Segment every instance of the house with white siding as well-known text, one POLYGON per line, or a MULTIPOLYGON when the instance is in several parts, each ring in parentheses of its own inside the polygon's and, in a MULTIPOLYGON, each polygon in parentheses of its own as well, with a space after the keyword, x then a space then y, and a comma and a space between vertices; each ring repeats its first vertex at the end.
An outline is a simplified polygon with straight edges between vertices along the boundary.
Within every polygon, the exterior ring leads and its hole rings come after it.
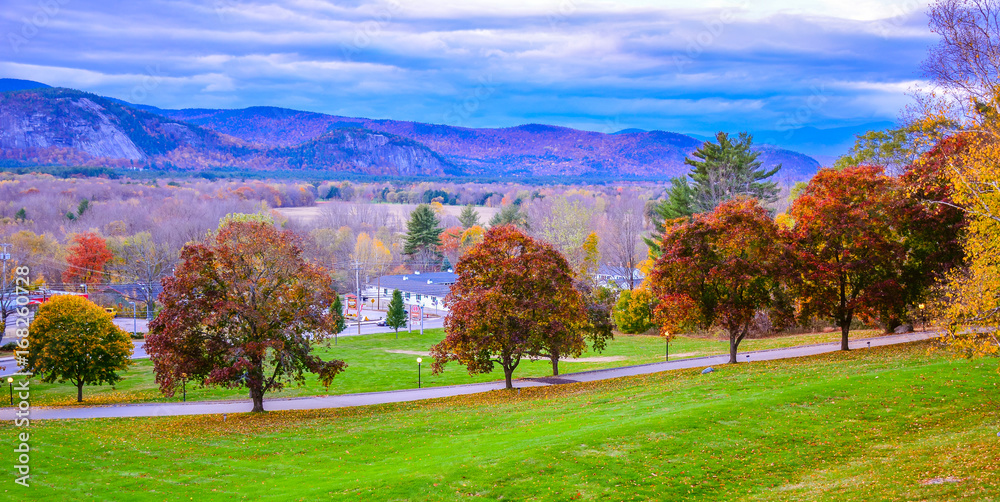
POLYGON ((411 274, 381 276, 370 281, 362 293, 367 305, 373 305, 374 300, 378 298, 381 309, 386 309, 392 296, 393 290, 399 289, 403 296, 404 305, 419 305, 424 307, 426 313, 445 313, 444 299, 450 291, 451 285, 457 281, 457 274, 450 272, 415 272, 411 274))

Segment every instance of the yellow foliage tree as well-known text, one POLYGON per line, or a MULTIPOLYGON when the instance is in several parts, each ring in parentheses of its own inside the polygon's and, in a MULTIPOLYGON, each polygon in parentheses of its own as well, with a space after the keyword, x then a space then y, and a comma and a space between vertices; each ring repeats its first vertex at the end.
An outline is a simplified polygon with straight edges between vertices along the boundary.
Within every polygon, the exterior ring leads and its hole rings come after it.
POLYGON ((460 238, 461 246, 461 253, 464 255, 467 251, 480 242, 482 242, 485 230, 482 226, 474 225, 463 232, 460 238))
POLYGON ((600 261, 599 238, 595 232, 591 232, 584 241, 582 248, 582 258, 580 266, 580 277, 586 280, 590 278, 597 270, 600 261))
POLYGON ((908 130, 922 132, 927 143, 934 144, 942 133, 959 135, 966 147, 950 157, 944 166, 944 173, 951 185, 952 203, 965 212, 966 233, 964 239, 965 268, 952 273, 946 281, 939 311, 947 322, 953 347, 969 356, 1000 355, 1000 341, 995 333, 1000 326, 1000 98, 1000 60, 997 49, 1000 44, 1000 33, 996 21, 1000 11, 1000 4, 987 0, 950 0, 931 3, 928 12, 929 28, 940 37, 921 66, 933 86, 933 92, 918 92, 915 110, 919 118, 908 130))
POLYGON ((25 349, 28 353, 25 369, 41 376, 43 382, 72 382, 78 389, 78 402, 82 402, 83 385, 115 384, 123 378, 117 373, 129 368, 133 345, 128 334, 113 323, 111 314, 87 299, 79 296, 59 295, 51 298, 40 307, 31 326, 25 349))
MULTIPOLYGON (((370 237, 367 233, 363 232, 358 235, 355 245, 354 252, 351 256, 355 263, 365 275, 369 277, 374 276, 380 279, 392 262, 392 254, 388 247, 379 239, 370 237)), ((378 291, 376 301, 380 303, 380 280, 377 284, 378 291)))
POLYGON ((971 357, 988 355, 1000 356, 1000 341, 996 333, 1000 326, 1000 117, 996 112, 1000 100, 995 98, 989 106, 979 106, 978 122, 975 133, 967 133, 968 146, 946 165, 947 175, 954 190, 953 201, 965 211, 967 227, 963 245, 967 268, 950 274, 941 310, 947 320, 952 347, 971 357))
POLYGON ((620 332, 631 334, 643 333, 654 327, 652 315, 655 298, 649 289, 637 289, 632 291, 627 290, 622 291, 611 315, 620 332))

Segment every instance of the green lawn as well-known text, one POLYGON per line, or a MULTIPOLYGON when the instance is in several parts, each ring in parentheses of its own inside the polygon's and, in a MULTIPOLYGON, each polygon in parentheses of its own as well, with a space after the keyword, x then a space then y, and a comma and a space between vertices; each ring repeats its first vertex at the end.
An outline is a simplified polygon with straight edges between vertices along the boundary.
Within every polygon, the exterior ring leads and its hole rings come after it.
MULTIPOLYGON (((444 337, 443 329, 425 330, 425 334, 400 332, 398 341, 393 333, 340 338, 336 346, 321 348, 318 352, 322 357, 343 359, 350 365, 345 372, 337 376, 329 389, 324 388, 313 375, 308 375, 306 384, 267 394, 269 398, 397 390, 417 387, 417 357, 423 357, 422 385, 435 386, 501 380, 504 374, 498 366, 492 374, 470 376, 462 366, 451 362, 441 375, 432 375, 426 351, 444 337), (425 353, 421 355, 387 352, 391 350, 425 353)), ((610 341, 604 353, 584 353, 583 358, 612 358, 617 359, 598 362, 560 362, 560 372, 565 373, 663 361, 665 349, 664 339, 654 336, 637 336, 621 335, 610 341)), ((125 379, 114 386, 85 386, 83 405, 135 402, 181 401, 181 391, 174 398, 166 398, 159 392, 149 360, 141 360, 122 375, 125 379)), ((728 341, 680 336, 670 343, 671 358, 694 357, 717 354, 728 354, 728 341)), ((840 340, 838 332, 746 340, 740 345, 741 351, 757 350, 840 340)), ((70 384, 51 384, 33 383, 32 402, 37 405, 76 405, 76 389, 70 384)), ((190 383, 187 388, 187 400, 248 399, 245 389, 205 388, 190 383)), ((516 378, 551 376, 551 363, 547 360, 531 361, 525 360, 514 373, 516 378)), ((872 336, 877 333, 870 331, 857 331, 852 337, 872 336)))
MULTIPOLYGON (((928 349, 925 343, 790 360, 725 366, 708 375, 688 370, 584 384, 506 391, 421 402, 312 412, 273 412, 261 415, 212 416, 32 422, 31 489, 7 483, 2 490, 7 500, 469 500, 795 500, 1000 500, 1000 408, 997 360, 962 361, 928 349), (932 484, 936 478, 951 478, 960 482, 932 484)), ((12 449, 17 428, 3 423, 0 434, 12 449)))

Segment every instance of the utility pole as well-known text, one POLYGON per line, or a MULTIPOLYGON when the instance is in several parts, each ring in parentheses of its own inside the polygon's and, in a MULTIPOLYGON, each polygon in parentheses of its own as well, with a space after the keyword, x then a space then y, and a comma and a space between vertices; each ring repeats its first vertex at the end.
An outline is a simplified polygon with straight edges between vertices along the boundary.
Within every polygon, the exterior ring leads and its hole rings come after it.
MULTIPOLYGON (((7 297, 8 282, 6 273, 7 267, 7 262, 10 258, 10 254, 7 252, 7 248, 13 245, 6 243, 1 243, 0 247, 2 247, 2 251, 0 251, 0 260, 2 260, 2 276, 0 276, 0 314, 2 314, 4 318, 0 320, 0 324, 4 324, 6 327, 6 318, 8 310, 7 297)), ((0 333, 0 337, 2 337, 3 333, 0 333)))
POLYGON ((360 283, 359 279, 360 267, 360 262, 355 261, 356 277, 356 312, 357 330, 357 334, 360 335, 361 333, 361 311, 362 297, 360 291, 360 283))

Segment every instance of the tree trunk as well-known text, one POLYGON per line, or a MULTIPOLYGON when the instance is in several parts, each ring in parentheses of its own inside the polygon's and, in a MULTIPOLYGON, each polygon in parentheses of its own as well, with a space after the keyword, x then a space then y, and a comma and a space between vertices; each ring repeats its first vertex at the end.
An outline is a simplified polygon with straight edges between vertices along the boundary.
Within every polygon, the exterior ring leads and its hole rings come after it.
POLYGON ((264 412, 263 403, 263 392, 259 385, 255 385, 250 387, 250 396, 252 400, 253 404, 253 409, 250 411, 255 413, 260 412, 264 412))
POLYGON ((557 354, 555 355, 550 356, 550 358, 552 365, 553 372, 553 376, 558 376, 559 374, 558 365, 559 359, 559 355, 557 354))
POLYGON ((84 382, 80 380, 77 384, 78 396, 78 402, 82 403, 83 401, 82 397, 82 393, 84 382))
POLYGON ((839 314, 843 314, 839 320, 842 333, 842 341, 841 351, 849 351, 848 336, 853 317, 853 308, 848 308, 848 299, 846 285, 846 279, 842 273, 840 281, 840 309, 839 314))
POLYGON ((505 375, 506 387, 507 390, 513 390, 512 381, 512 374, 515 368, 511 367, 505 366, 503 367, 505 375))
POLYGON ((728 364, 737 364, 737 347, 738 347, 735 336, 730 335, 730 359, 728 364))

